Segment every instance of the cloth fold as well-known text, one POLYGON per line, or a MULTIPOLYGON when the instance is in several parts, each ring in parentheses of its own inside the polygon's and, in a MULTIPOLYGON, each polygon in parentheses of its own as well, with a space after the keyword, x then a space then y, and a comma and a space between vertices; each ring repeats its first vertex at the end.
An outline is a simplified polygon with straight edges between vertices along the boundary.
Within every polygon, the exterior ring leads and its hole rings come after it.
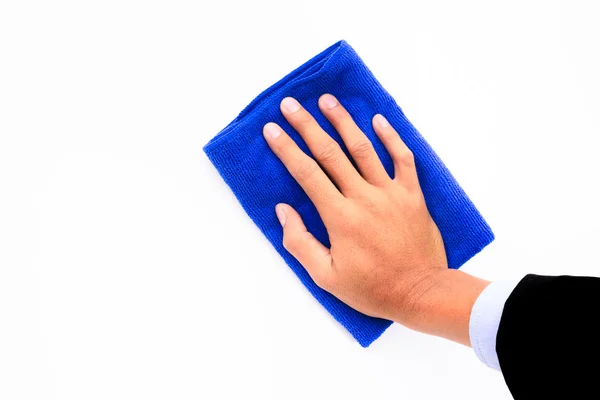
POLYGON ((262 135, 262 127, 268 122, 277 122, 307 154, 311 154, 299 135, 285 120, 279 110, 279 103, 284 97, 291 96, 297 99, 316 119, 325 130, 346 150, 340 137, 319 110, 317 102, 322 93, 330 93, 337 97, 372 142, 387 172, 393 177, 393 164, 384 147, 375 134, 371 124, 372 117, 378 113, 383 114, 397 131, 414 154, 419 179, 430 214, 438 226, 444 241, 449 267, 457 269, 494 239, 491 229, 438 156, 407 119, 392 97, 382 86, 348 43, 340 41, 311 59, 266 90, 255 99, 225 128, 204 147, 205 153, 234 193, 243 208, 310 292, 354 337, 363 347, 367 347, 390 326, 391 321, 367 316, 351 308, 315 285, 305 270, 282 246, 282 230, 277 220, 274 209, 277 203, 288 203, 300 213, 309 231, 326 246, 330 245, 327 232, 313 204, 270 149, 262 135))

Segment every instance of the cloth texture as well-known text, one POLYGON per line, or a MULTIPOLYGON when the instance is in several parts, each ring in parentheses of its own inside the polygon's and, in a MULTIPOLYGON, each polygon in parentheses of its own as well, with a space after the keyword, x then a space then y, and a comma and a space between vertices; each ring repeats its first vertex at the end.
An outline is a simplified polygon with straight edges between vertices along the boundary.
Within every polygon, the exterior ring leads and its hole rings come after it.
POLYGON ((496 281, 487 286, 477 299, 473 306, 470 317, 469 332, 472 347, 480 361, 491 368, 500 371, 500 367, 496 349, 496 342, 497 334, 505 303, 519 281, 496 281))
POLYGON ((393 177, 393 162, 372 129, 372 118, 377 112, 384 115, 413 152, 420 184, 430 213, 439 228, 444 241, 449 267, 457 269, 494 239, 491 229, 441 160, 405 116, 395 101, 382 86, 348 43, 340 41, 320 53, 267 89, 255 99, 226 127, 204 147, 204 151, 231 189, 247 213, 314 297, 346 328, 363 347, 367 347, 390 326, 391 321, 367 316, 351 308, 315 285, 306 271, 282 246, 282 230, 274 210, 277 203, 288 203, 300 213, 309 231, 326 246, 330 246, 326 229, 313 204, 276 156, 272 153, 262 135, 262 127, 269 122, 277 122, 307 154, 312 155, 299 135, 280 114, 279 102, 288 95, 296 98, 316 119, 328 134, 338 141, 347 154, 341 138, 319 110, 317 101, 322 94, 329 93, 337 97, 372 142, 387 172, 393 177))

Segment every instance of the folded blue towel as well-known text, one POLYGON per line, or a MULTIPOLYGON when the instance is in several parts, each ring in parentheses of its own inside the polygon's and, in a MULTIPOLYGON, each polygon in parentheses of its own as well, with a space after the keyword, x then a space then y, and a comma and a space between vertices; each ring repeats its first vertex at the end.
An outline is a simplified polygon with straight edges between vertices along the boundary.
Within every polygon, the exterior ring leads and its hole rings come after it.
POLYGON ((288 124, 279 111, 279 102, 288 95, 296 98, 316 119, 327 132, 346 150, 340 137, 319 110, 317 100, 323 93, 331 93, 341 102, 372 142, 388 173, 393 177, 393 163, 381 142, 374 133, 371 122, 376 113, 382 113, 396 129, 406 144, 414 153, 418 175, 428 208, 442 235, 450 268, 457 269, 494 239, 492 231, 443 163, 423 138, 406 118, 398 105, 377 80, 348 43, 340 41, 319 54, 266 90, 254 100, 224 129, 203 148, 205 152, 248 214, 311 293, 356 339, 364 347, 368 347, 392 322, 367 316, 351 308, 315 285, 306 271, 282 246, 282 229, 275 215, 275 205, 281 202, 288 203, 300 213, 309 231, 326 246, 330 245, 326 230, 313 204, 276 156, 272 153, 262 135, 262 128, 268 122, 276 122, 292 137, 305 152, 310 153, 298 133, 288 124))

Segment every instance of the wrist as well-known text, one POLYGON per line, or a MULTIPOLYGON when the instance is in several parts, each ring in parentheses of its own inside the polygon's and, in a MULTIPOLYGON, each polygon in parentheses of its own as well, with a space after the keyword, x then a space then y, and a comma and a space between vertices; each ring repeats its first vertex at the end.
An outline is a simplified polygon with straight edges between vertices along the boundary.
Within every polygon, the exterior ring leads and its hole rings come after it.
POLYGON ((475 302, 483 290, 491 283, 458 270, 444 269, 428 274, 419 280, 409 302, 409 312, 404 315, 404 321, 397 320, 408 327, 421 332, 445 338, 465 345, 470 346, 469 325, 471 312, 475 302))

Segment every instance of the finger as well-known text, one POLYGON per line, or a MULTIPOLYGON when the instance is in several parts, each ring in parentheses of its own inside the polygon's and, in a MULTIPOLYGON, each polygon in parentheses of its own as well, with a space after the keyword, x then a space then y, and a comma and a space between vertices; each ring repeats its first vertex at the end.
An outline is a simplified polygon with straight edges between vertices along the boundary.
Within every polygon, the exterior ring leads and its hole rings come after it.
POLYGON ((394 163, 395 173, 395 179, 406 185, 418 185, 418 180, 416 171, 414 155, 402 140, 397 132, 381 114, 377 114, 373 119, 373 126, 376 133, 386 148, 394 163))
POLYGON ((332 139, 319 125, 315 119, 293 98, 287 97, 281 103, 281 112, 293 128, 296 129, 306 143, 314 157, 327 172, 338 186, 343 193, 347 192, 357 187, 360 183, 364 181, 360 176, 337 142, 332 139))
POLYGON ((322 112, 335 128, 342 138, 351 155, 365 180, 370 183, 376 185, 389 181, 390 179, 381 162, 371 142, 356 124, 348 112, 338 101, 335 97, 329 94, 324 94, 319 100, 319 105, 322 112))
POLYGON ((342 195, 315 161, 302 151, 292 139, 276 123, 269 123, 264 126, 263 131, 264 136, 269 146, 275 154, 282 162, 290 173, 306 193, 317 208, 322 217, 326 214, 327 206, 344 198, 342 195))
POLYGON ((327 288, 332 270, 332 259, 330 250, 319 242, 306 228, 299 214, 290 206, 286 204, 278 204, 276 207, 276 214, 283 228, 283 244, 287 251, 291 253, 304 267, 316 284, 322 288, 327 288))

